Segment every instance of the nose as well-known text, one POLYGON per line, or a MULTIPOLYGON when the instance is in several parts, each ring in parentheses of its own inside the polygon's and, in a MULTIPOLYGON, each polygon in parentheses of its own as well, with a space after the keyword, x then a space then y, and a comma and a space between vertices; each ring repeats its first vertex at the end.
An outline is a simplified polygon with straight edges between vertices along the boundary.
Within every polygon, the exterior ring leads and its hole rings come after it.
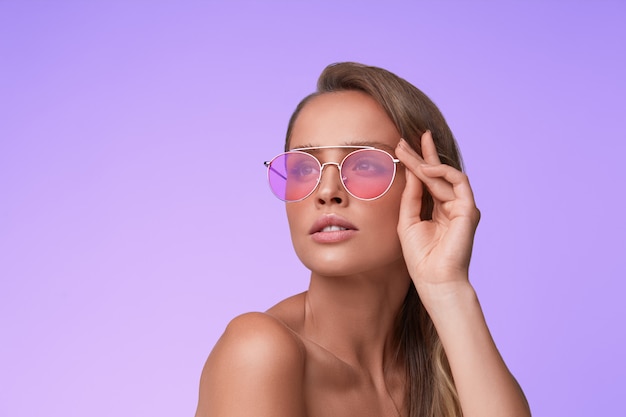
POLYGON ((344 187, 340 177, 341 174, 338 163, 328 162, 322 165, 320 181, 316 193, 316 203, 319 205, 333 204, 344 205, 347 203, 347 192, 344 187))

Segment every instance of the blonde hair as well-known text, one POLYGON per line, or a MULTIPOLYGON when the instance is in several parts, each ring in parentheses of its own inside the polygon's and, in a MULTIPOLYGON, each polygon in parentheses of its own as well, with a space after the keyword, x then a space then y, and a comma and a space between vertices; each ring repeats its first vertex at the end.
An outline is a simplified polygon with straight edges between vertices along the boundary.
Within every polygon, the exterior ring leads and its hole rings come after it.
MULTIPOLYGON (((401 135, 417 152, 421 154, 420 138, 426 130, 430 130, 442 162, 461 170, 463 165, 456 141, 442 114, 434 103, 422 92, 407 81, 384 69, 350 62, 332 64, 324 69, 318 80, 316 92, 306 97, 299 103, 290 120, 287 131, 285 149, 288 150, 293 125, 300 112, 310 99, 321 94, 339 91, 354 90, 366 93, 379 103, 396 126, 401 135)), ((406 408, 410 417, 458 417, 462 415, 455 386, 447 358, 433 323, 421 301, 415 287, 411 284, 397 321, 396 337, 398 359, 405 362, 407 371, 406 408)), ((421 217, 431 219, 433 206, 431 195, 424 192, 421 217)))

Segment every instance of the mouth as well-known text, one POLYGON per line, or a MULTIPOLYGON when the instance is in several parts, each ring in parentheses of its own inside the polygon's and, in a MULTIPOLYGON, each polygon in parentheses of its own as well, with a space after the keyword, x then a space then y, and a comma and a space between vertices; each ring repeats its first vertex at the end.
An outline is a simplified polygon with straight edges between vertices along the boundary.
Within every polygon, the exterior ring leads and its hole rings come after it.
POLYGON ((334 214, 328 214, 319 218, 313 225, 309 231, 310 234, 323 233, 329 233, 347 231, 357 231, 358 229, 346 219, 334 214))
POLYGON ((322 233, 327 232, 339 231, 348 230, 347 228, 335 225, 332 225, 324 227, 320 232, 322 233))

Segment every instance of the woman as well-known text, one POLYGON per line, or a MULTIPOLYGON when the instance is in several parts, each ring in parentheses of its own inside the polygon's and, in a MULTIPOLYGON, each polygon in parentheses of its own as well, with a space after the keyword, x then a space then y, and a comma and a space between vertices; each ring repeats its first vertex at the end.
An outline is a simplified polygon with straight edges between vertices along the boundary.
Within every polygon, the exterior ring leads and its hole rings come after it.
POLYGON ((474 232, 480 218, 467 177, 461 171, 461 159, 452 134, 439 110, 423 93, 404 80, 383 69, 352 63, 342 63, 328 66, 320 76, 317 92, 305 98, 297 107, 288 125, 285 152, 266 164, 272 191, 285 202, 294 250, 311 273, 309 291, 284 300, 264 313, 249 313, 233 319, 211 353, 202 374, 197 417, 436 416, 530 416, 524 395, 502 360, 488 330, 468 274, 474 232))

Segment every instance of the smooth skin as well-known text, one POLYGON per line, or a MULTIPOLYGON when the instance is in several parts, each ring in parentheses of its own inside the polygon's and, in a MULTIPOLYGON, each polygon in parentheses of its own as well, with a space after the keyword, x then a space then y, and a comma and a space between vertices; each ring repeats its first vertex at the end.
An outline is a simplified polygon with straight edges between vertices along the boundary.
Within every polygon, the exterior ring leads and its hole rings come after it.
MULTIPOLYGON (((233 319, 209 356, 201 377, 199 403, 195 417, 262 417, 401 416, 406 405, 404 364, 393 361, 393 324, 412 280, 436 327, 448 357, 465 417, 513 417, 530 415, 524 395, 500 356, 489 332, 475 293, 467 278, 474 234, 480 217, 467 177, 457 170, 440 162, 429 131, 421 137, 423 158, 409 147, 379 104, 361 92, 349 91, 324 94, 313 99, 305 106, 294 125, 290 147, 370 144, 394 154, 402 163, 391 189, 378 200, 364 201, 351 197, 342 186, 337 170, 333 165, 326 168, 317 189, 303 201, 286 204, 292 240, 298 257, 312 273, 308 291, 282 301, 265 313, 248 313, 233 319), (310 230, 316 219, 329 214, 340 216, 358 229, 349 239, 331 243, 320 243, 311 238, 310 230), (424 221, 420 218, 421 199, 425 186, 435 201, 432 220, 424 221)), ((341 161, 341 151, 330 149, 319 156, 322 161, 341 161)))

